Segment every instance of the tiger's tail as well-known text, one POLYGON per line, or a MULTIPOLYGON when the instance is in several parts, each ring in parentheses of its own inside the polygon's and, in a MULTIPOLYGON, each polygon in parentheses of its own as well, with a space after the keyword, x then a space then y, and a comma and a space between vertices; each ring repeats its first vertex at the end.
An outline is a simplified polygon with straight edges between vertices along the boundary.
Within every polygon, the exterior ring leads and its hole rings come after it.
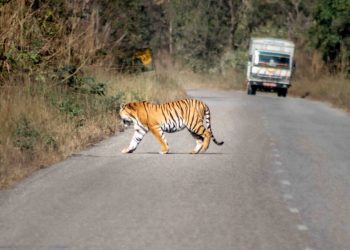
POLYGON ((217 141, 213 134, 212 129, 211 131, 211 126, 210 111, 208 106, 206 104, 205 106, 205 111, 204 115, 205 119, 205 123, 207 127, 208 130, 210 131, 211 135, 212 138, 214 143, 220 146, 224 144, 224 141, 217 141))

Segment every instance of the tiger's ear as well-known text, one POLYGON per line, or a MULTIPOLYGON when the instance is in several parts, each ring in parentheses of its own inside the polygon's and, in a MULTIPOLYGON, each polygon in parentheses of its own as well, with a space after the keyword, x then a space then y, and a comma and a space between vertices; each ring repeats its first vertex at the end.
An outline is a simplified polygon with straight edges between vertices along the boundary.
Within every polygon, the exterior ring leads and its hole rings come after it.
POLYGON ((125 103, 121 103, 120 105, 120 109, 121 109, 125 108, 126 104, 125 103))

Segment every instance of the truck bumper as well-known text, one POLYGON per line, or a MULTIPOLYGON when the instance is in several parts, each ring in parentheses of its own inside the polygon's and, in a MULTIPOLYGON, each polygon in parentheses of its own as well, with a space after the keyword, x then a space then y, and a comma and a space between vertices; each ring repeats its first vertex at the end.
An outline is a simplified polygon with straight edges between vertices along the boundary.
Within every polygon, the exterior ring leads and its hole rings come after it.
POLYGON ((272 92, 275 92, 281 89, 288 89, 291 85, 286 83, 274 82, 253 81, 252 81, 247 81, 247 85, 249 85, 256 89, 256 90, 272 92))

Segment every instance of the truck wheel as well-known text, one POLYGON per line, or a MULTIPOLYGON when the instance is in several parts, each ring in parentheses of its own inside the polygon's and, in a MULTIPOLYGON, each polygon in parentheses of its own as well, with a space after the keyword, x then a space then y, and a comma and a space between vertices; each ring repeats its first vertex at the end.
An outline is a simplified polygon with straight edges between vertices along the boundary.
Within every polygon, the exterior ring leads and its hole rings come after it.
POLYGON ((287 95, 288 89, 286 88, 284 89, 278 89, 277 91, 277 95, 280 97, 286 97, 287 95))
POLYGON ((247 94, 250 95, 255 95, 256 93, 256 88, 250 84, 248 84, 247 94))

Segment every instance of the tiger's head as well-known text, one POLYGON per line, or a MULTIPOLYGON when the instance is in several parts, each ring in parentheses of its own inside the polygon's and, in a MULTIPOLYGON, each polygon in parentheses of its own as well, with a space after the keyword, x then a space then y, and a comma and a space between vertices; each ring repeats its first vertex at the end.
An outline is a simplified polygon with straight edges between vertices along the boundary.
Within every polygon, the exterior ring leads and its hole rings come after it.
POLYGON ((126 104, 121 104, 119 114, 121 118, 122 122, 123 123, 125 127, 129 126, 133 124, 137 114, 134 106, 133 103, 130 103, 126 104))

